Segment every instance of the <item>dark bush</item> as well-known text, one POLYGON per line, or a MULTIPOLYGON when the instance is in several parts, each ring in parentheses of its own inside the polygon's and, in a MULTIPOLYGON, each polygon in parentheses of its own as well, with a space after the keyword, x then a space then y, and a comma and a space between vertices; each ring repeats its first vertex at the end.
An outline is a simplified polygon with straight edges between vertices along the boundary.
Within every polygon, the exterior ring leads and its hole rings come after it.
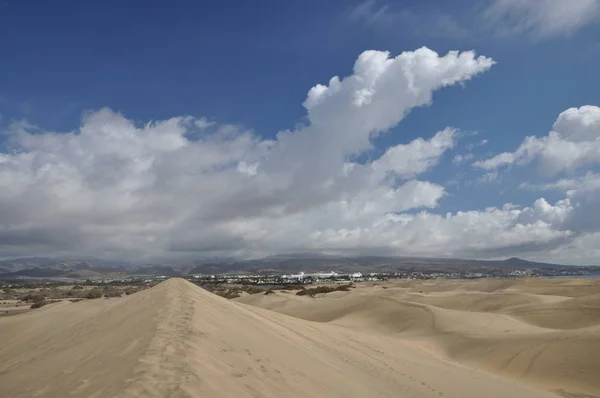
POLYGON ((241 290, 246 292, 249 294, 256 294, 261 293, 265 290, 263 289, 258 287, 252 286, 243 286, 241 289, 241 290))
POLYGON ((30 294, 23 295, 19 297, 20 302, 21 301, 28 302, 36 302, 45 300, 45 298, 43 295, 39 294, 30 294))
POLYGON ((38 300, 33 303, 30 308, 33 309, 40 308, 49 303, 44 299, 42 297, 42 300, 38 300))
POLYGON ((98 289, 99 288, 95 288, 91 290, 86 293, 85 298, 90 299, 97 299, 102 297, 102 290, 98 289))
POLYGON ((44 291, 43 295, 48 299, 59 299, 66 298, 68 295, 68 291, 66 291, 55 289, 57 290, 54 290, 44 291))
POLYGON ((218 295, 227 299, 231 299, 240 297, 241 296, 238 291, 234 290, 226 289, 222 290, 218 290, 213 292, 218 295))
POLYGON ((120 297, 123 295, 123 291, 120 289, 109 289, 104 292, 104 297, 108 298, 115 297, 120 297))
POLYGON ((302 285, 285 285, 281 286, 277 286, 273 288, 275 289, 280 290, 303 290, 306 288, 302 285))
POLYGON ((352 286, 344 284, 336 287, 322 286, 307 289, 298 291, 295 295, 302 296, 307 295, 313 298, 317 294, 324 294, 329 293, 335 291, 342 291, 347 292, 352 286))
POLYGON ((73 286, 71 290, 82 290, 85 288, 81 285, 77 285, 73 286))
POLYGON ((130 295, 135 293, 143 289, 133 287, 129 287, 125 289, 124 292, 126 295, 130 295))

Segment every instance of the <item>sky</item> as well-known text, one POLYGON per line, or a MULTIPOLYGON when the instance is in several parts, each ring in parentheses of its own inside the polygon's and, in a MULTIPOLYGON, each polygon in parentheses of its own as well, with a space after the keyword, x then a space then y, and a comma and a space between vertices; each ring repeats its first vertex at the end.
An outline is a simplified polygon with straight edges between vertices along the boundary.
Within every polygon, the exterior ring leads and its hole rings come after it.
POLYGON ((106 2, 1 0, 0 9, 0 258, 35 256, 90 256, 131 261, 216 257, 255 258, 277 253, 310 252, 351 255, 384 255, 499 259, 513 256, 565 264, 600 264, 600 0, 383 1, 188 1, 106 2))

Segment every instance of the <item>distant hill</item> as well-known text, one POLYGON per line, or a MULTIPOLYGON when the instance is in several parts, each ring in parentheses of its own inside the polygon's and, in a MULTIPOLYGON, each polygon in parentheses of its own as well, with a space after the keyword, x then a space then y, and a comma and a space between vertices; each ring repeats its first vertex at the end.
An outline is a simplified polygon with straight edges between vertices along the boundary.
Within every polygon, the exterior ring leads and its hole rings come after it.
POLYGON ((51 258, 41 257, 30 257, 28 258, 19 258, 0 261, 0 270, 7 270, 7 272, 14 272, 27 269, 36 268, 47 268, 81 270, 85 270, 100 267, 111 267, 120 269, 133 267, 130 263, 117 261, 98 259, 51 258))
POLYGON ((54 277, 62 276, 67 272, 59 269, 49 268, 28 268, 24 269, 18 271, 2 274, 0 276, 4 278, 23 277, 23 276, 30 277, 39 277, 37 278, 54 277))
POLYGON ((136 268, 133 272, 141 275, 144 274, 148 275, 165 276, 174 277, 181 276, 181 273, 175 270, 169 266, 147 266, 143 267, 136 268))
POLYGON ((502 261, 488 261, 487 263, 499 266, 505 266, 509 267, 530 269, 533 268, 541 269, 556 268, 560 268, 565 266, 556 264, 535 262, 522 259, 515 257, 513 257, 502 261))
POLYGON ((0 261, 0 279, 4 280, 19 279, 43 279, 62 278, 81 279, 116 278, 134 276, 156 276, 160 275, 173 276, 178 276, 182 274, 170 266, 156 265, 133 267, 130 263, 100 260, 97 259, 89 260, 39 258, 23 258, 21 259, 16 259, 0 261))
POLYGON ((295 253, 291 254, 280 254, 253 260, 233 260, 229 259, 220 261, 216 259, 204 260, 184 260, 170 264, 150 264, 134 266, 130 263, 97 259, 59 259, 36 257, 0 261, 0 279, 23 278, 67 278, 82 279, 113 278, 133 276, 178 276, 192 274, 214 274, 231 273, 242 274, 246 273, 253 274, 331 271, 344 272, 368 271, 375 272, 389 272, 402 271, 407 272, 430 271, 457 272, 487 268, 531 269, 552 269, 566 267, 557 264, 533 262, 515 257, 498 261, 446 258, 400 257, 380 256, 335 256, 312 253, 295 253))

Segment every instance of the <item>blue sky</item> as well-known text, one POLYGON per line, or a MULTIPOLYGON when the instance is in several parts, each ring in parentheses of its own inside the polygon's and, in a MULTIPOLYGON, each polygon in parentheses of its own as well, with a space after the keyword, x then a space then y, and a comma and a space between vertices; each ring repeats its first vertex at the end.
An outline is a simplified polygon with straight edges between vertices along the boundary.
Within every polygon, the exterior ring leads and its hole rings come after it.
MULTIPOLYGON (((328 83, 332 76, 350 76, 358 56, 365 50, 389 51, 390 57, 425 46, 443 56, 450 50, 469 51, 493 59, 495 65, 463 82, 433 90, 431 103, 407 107, 408 116, 386 126, 384 133, 371 134, 372 147, 345 155, 345 160, 368 166, 389 148, 419 139, 428 140, 448 126, 459 130, 451 147, 414 178, 444 187, 444 194, 432 205, 383 209, 381 214, 415 214, 425 210, 434 214, 485 209, 511 203, 529 209, 542 195, 549 204, 565 198, 565 191, 525 189, 524 185, 549 184, 561 178, 578 178, 597 169, 593 160, 560 174, 541 173, 534 160, 526 161, 527 167, 483 168, 473 164, 504 152, 515 152, 526 136, 546 136, 563 110, 599 105, 600 81, 596 67, 600 62, 598 1, 577 0, 565 9, 550 0, 528 2, 520 0, 474 1, 357 1, 170 2, 149 1, 142 7, 133 2, 38 2, 4 0, 0 6, 0 48, 4 51, 0 68, 0 126, 5 153, 34 151, 16 131, 18 123, 38 126, 21 132, 37 138, 56 132, 65 133, 81 129, 83 116, 106 107, 139 126, 180 116, 192 116, 222 126, 232 125, 240 134, 249 130, 262 140, 277 140, 277 132, 312 124, 303 103, 311 86, 328 83), (453 162, 456 155, 467 156, 467 161, 453 162)), ((468 247, 462 252, 423 249, 416 254, 491 257, 512 254, 577 263, 596 259, 593 251, 578 259, 569 251, 545 255, 549 247, 556 251, 583 236, 576 228, 552 225, 553 232, 572 231, 556 241, 545 240, 535 249, 506 246, 480 251, 468 247)), ((306 238, 306 244, 299 247, 266 237, 258 242, 224 232, 224 240, 235 242, 215 252, 245 256, 292 249, 345 250, 345 245, 317 243, 306 236, 351 228, 333 223, 327 227, 316 223, 297 232, 306 238)), ((28 225, 36 225, 31 234, 41 231, 50 235, 59 230, 44 217, 5 220, 5 227, 18 229, 20 238, 7 235, 4 256, 73 252, 58 241, 28 245, 28 225)), ((86 253, 117 256, 139 252, 142 246, 133 243, 127 247, 89 245, 86 253)), ((408 254, 403 246, 367 243, 363 251, 382 250, 396 254, 408 254)), ((143 239, 170 240, 180 232, 172 224, 158 235, 143 239)), ((115 226, 133 242, 142 239, 124 225, 115 226)), ((201 216, 192 229, 216 227, 201 216)), ((253 222, 265 216, 262 210, 249 216, 253 222)), ((198 209, 181 206, 187 213, 197 215, 198 209)), ((157 256, 170 252, 168 243, 157 256)), ((283 208, 296 208, 289 202, 283 208)))

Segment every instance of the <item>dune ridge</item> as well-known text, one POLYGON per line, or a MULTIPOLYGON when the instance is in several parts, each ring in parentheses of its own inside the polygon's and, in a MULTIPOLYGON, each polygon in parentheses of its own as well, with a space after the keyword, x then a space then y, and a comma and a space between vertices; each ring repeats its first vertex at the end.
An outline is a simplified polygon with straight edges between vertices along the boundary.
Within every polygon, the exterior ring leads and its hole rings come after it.
POLYGON ((0 319, 0 396, 5 397, 221 397, 225 396, 248 397, 479 397, 550 397, 555 395, 458 364, 389 335, 332 323, 310 321, 224 299, 180 279, 171 279, 145 291, 119 299, 53 305, 22 315, 0 319))

